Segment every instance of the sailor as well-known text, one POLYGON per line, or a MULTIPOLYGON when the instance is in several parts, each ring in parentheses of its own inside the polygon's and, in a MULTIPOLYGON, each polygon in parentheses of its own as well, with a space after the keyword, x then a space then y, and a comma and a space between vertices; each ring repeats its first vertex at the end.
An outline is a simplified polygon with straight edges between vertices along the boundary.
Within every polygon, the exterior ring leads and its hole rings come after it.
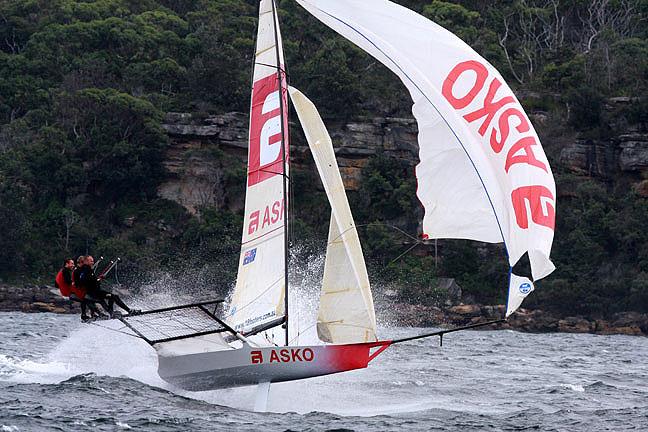
POLYGON ((64 265, 57 275, 55 281, 55 286, 58 287, 61 293, 65 297, 69 297, 69 299, 80 303, 81 311, 81 317, 82 321, 86 321, 91 318, 87 315, 87 309, 90 308, 91 314, 94 315, 98 315, 98 310, 94 304, 85 299, 85 290, 78 286, 75 282, 77 271, 74 260, 70 258, 64 259, 64 265))
POLYGON ((85 261, 85 255, 81 255, 77 257, 76 266, 73 272, 73 281, 75 285, 75 286, 79 286, 79 277, 80 273, 85 261))
POLYGON ((84 258, 84 263, 79 273, 79 285, 86 290, 86 297, 91 301, 96 301, 110 314, 111 318, 116 318, 120 316, 119 312, 113 310, 116 304, 128 313, 132 315, 139 313, 140 311, 129 308, 120 298, 118 295, 102 290, 100 284, 102 277, 97 277, 94 272, 93 268, 94 264, 94 259, 90 254, 84 258))
POLYGON ((62 296, 69 297, 72 292, 73 286, 74 280, 73 282, 74 260, 67 257, 64 261, 63 266, 57 274, 55 280, 55 285, 60 291, 62 296))

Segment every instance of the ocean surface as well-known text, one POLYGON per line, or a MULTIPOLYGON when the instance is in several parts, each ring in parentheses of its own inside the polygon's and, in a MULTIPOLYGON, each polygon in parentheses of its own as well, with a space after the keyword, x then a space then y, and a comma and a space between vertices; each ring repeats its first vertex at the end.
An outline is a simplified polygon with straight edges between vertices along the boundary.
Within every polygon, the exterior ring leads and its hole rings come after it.
MULTIPOLYGON (((648 339, 640 337, 561 334, 527 334, 510 331, 467 331, 445 336, 443 348, 438 346, 438 338, 414 341, 391 347, 364 370, 271 386, 267 413, 252 412, 257 388, 252 387, 193 393, 172 388, 157 376, 155 352, 140 340, 121 332, 118 326, 109 329, 80 323, 78 317, 44 314, 0 313, 0 431, 215 431, 351 431, 517 431, 528 430, 555 431, 648 431, 648 339)), ((425 329, 383 327, 379 333, 386 338, 417 334, 425 329)))

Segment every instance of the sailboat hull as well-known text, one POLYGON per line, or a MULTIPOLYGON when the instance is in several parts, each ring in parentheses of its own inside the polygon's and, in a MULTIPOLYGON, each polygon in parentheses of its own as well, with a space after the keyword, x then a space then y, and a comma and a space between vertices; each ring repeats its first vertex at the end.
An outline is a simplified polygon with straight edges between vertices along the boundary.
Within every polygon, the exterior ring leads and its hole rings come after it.
POLYGON ((172 356, 159 356, 158 373, 162 379, 180 388, 191 391, 201 391, 240 386, 253 385, 264 382, 284 382, 331 374, 363 368, 390 344, 390 340, 381 342, 337 345, 300 346, 278 347, 265 347, 259 348, 246 345, 238 349, 172 356))

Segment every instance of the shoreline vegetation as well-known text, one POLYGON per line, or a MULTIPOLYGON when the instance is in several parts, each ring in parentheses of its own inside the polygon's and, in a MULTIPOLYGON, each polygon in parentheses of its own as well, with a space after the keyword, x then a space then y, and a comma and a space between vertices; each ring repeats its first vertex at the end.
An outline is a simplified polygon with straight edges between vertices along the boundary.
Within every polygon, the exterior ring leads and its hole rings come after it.
MULTIPOLYGON (((257 25, 256 0, 62 0, 40 1, 9 0, 0 2, 0 216, 0 284, 48 283, 65 258, 77 253, 121 257, 120 276, 125 281, 156 273, 195 273, 206 286, 227 287, 234 283, 241 243, 246 175, 250 82, 257 25)), ((557 216, 551 258, 557 268, 524 304, 552 316, 551 329, 559 328, 560 317, 601 317, 611 322, 629 309, 648 314, 648 2, 640 0, 583 2, 395 0, 455 33, 498 69, 526 111, 538 133, 557 184, 557 216)), ((278 1, 286 63, 293 85, 315 102, 330 132, 370 275, 377 275, 385 289, 395 290, 394 300, 431 306, 444 300, 443 280, 454 279, 461 288, 463 304, 502 304, 509 265, 503 245, 462 240, 424 240, 420 238, 423 209, 417 197, 418 132, 409 93, 389 69, 329 29, 293 1, 278 1)), ((304 136, 294 128, 290 137, 291 217, 289 238, 299 262, 309 263, 326 242, 330 217, 327 200, 304 136)), ((415 314, 418 320, 435 310, 415 314)))
MULTIPOLYGON (((584 333, 604 335, 616 334, 638 336, 648 336, 648 315, 636 312, 620 312, 604 319, 600 318, 579 316, 559 316, 553 313, 537 309, 532 310, 521 308, 504 323, 486 327, 483 329, 514 330, 533 333, 584 333)), ((452 327, 480 323, 499 319, 503 317, 506 309, 505 305, 462 304, 448 307, 427 306, 396 302, 389 305, 389 311, 385 311, 391 324, 413 327, 452 327)), ((56 288, 46 285, 26 285, 19 287, 0 284, 0 312, 22 311, 28 313, 45 312, 63 314, 80 314, 78 305, 67 300, 59 295, 56 288)))

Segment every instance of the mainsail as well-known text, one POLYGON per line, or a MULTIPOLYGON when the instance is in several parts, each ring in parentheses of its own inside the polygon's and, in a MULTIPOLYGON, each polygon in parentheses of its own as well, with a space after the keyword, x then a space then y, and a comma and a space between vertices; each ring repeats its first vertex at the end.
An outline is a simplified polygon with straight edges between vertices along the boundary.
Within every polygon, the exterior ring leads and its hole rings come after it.
POLYGON ((331 217, 323 281, 318 314, 317 331, 321 341, 333 343, 371 342, 376 340, 376 322, 373 301, 363 255, 358 236, 337 164, 330 137, 314 104, 299 91, 290 87, 290 95, 306 137, 331 206, 331 217))
MULTIPOLYGON (((420 162, 417 168, 418 196, 424 207, 423 232, 427 238, 458 238, 505 243, 511 268, 527 253, 534 281, 549 275, 555 269, 549 257, 554 234, 556 199, 555 183, 549 164, 534 128, 520 104, 497 70, 460 39, 440 26, 410 10, 386 0, 296 0, 306 9, 325 24, 360 47, 391 69, 406 85, 414 102, 413 112, 419 127, 420 162)), ((533 289, 511 277, 510 292, 517 289, 522 298, 533 289)), ((519 298, 508 304, 516 309, 521 302, 519 298)))
POLYGON ((277 17, 272 0, 261 0, 260 5, 250 115, 247 183, 242 243, 236 285, 231 300, 228 321, 237 331, 248 333, 282 322, 285 316, 285 301, 286 281, 285 277, 286 253, 285 229, 287 209, 286 195, 288 167, 288 149, 287 90, 281 36, 277 24, 277 17))

